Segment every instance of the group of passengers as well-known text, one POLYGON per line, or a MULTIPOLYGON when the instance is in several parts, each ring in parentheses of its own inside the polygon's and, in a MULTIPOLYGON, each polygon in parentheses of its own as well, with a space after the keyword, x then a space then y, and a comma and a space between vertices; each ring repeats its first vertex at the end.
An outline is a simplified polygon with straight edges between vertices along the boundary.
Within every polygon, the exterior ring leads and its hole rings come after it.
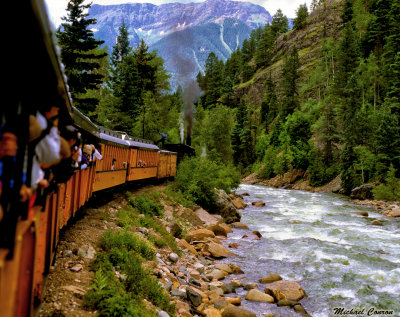
POLYGON ((37 112, 30 115, 27 124, 29 124, 29 131, 26 136, 27 145, 21 152, 21 143, 18 139, 24 137, 18 129, 18 121, 11 124, 0 122, 0 223, 4 215, 9 200, 17 194, 20 203, 28 202, 30 206, 44 206, 47 193, 57 190, 58 184, 68 181, 76 169, 85 169, 96 161, 102 159, 100 148, 92 144, 85 144, 82 140, 81 135, 77 129, 71 125, 59 127, 59 114, 60 108, 56 106, 38 108, 37 112), (18 172, 18 166, 23 165, 22 173, 18 172), (22 156, 24 161, 20 161, 22 156))

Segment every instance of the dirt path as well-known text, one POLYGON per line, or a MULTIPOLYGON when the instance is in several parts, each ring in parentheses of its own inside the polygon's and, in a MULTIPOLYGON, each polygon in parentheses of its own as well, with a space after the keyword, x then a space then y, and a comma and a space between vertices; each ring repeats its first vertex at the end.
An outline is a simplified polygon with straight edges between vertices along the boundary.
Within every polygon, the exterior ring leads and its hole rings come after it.
POLYGON ((125 206, 127 202, 125 193, 128 191, 135 195, 164 189, 165 185, 134 184, 136 185, 122 187, 114 190, 98 193, 77 213, 77 217, 71 221, 69 226, 61 232, 54 264, 50 267, 50 271, 47 277, 42 303, 39 307, 38 316, 43 317, 53 316, 80 317, 94 315, 95 313, 84 308, 82 297, 92 283, 93 273, 90 269, 90 265, 96 252, 100 251, 98 244, 99 239, 105 231, 116 227, 115 221, 118 210, 125 206))

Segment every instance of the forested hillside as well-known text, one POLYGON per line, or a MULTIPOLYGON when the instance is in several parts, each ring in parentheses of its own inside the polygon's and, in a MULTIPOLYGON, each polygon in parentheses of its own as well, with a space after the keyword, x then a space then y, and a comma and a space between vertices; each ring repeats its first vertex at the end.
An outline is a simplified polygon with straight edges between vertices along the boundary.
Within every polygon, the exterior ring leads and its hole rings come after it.
MULTIPOLYGON (((76 59, 79 63, 75 66, 68 55, 74 42, 66 36, 74 29, 64 25, 65 34, 59 31, 59 38, 67 70, 71 75, 69 82, 75 104, 99 124, 153 140, 159 139, 159 132, 168 132, 167 142, 178 143, 184 139, 184 134, 190 134, 197 154, 210 160, 227 164, 234 163, 245 175, 253 171, 266 179, 295 170, 302 180, 312 186, 320 186, 340 175, 344 193, 363 183, 384 183, 376 188, 376 195, 390 199, 399 199, 397 188, 400 164, 399 100, 400 96, 400 3, 396 1, 374 0, 327 0, 313 3, 311 8, 301 5, 293 22, 293 29, 289 30, 287 17, 279 10, 273 15, 272 23, 254 30, 225 62, 214 51, 208 55, 204 69, 197 77, 198 88, 185 77, 182 70, 182 86, 173 92, 169 85, 170 74, 166 71, 163 60, 155 53, 150 51, 143 39, 137 47, 130 47, 128 28, 124 23, 120 25, 118 38, 110 57, 99 47, 88 50, 84 56, 92 63, 97 59, 95 71, 81 72, 83 59, 76 59), (92 84, 84 88, 81 83, 87 83, 88 73, 96 75, 92 84)), ((83 8, 82 0, 71 0, 69 4, 83 8)), ((80 19, 71 15, 68 21, 72 26, 80 19)), ((177 61, 184 69, 186 64, 177 56, 177 61)), ((84 27, 96 24, 90 18, 84 27)), ((88 62, 85 66, 94 67, 88 62)))
POLYGON ((385 1, 348 0, 314 2, 310 12, 304 5, 298 8, 293 30, 287 31, 287 21, 277 14, 273 16, 272 24, 253 32, 249 40, 223 64, 213 54, 209 55, 205 76, 198 75, 199 86, 205 91, 197 110, 197 137, 196 144, 200 149, 203 141, 209 153, 227 161, 232 160, 245 171, 257 171, 262 177, 267 178, 295 169, 307 171, 303 176, 313 187, 325 184, 340 174, 344 191, 348 193, 358 185, 369 182, 384 181, 388 174, 397 174, 400 166, 399 156, 400 40, 400 5, 398 1, 385 1), (202 134, 209 135, 206 141, 202 134))

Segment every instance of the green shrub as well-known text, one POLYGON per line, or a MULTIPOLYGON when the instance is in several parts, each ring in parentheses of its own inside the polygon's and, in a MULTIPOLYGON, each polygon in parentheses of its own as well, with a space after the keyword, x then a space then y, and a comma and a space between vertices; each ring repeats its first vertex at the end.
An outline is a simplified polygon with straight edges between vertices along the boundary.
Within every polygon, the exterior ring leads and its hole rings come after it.
POLYGON ((157 203, 151 198, 148 195, 144 194, 142 195, 138 195, 134 200, 129 202, 134 205, 132 206, 135 208, 141 213, 146 215, 157 216, 162 216, 163 213, 163 209, 160 203, 157 203))
POLYGON ((190 200, 207 209, 215 203, 216 196, 214 188, 225 190, 228 193, 239 185, 240 181, 240 174, 234 166, 230 165, 225 165, 199 157, 192 158, 187 158, 180 163, 173 186, 174 190, 180 192, 190 200))
POLYGON ((180 251, 175 241, 174 236, 179 237, 182 233, 182 228, 178 227, 181 229, 181 232, 174 232, 171 234, 167 231, 157 218, 147 215, 143 217, 138 217, 139 213, 131 207, 126 207, 128 208, 123 208, 118 211, 118 219, 117 224, 122 227, 129 229, 133 226, 144 227, 149 229, 153 229, 162 236, 162 240, 153 238, 149 239, 154 245, 160 248, 165 246, 164 242, 176 253, 180 254, 180 251))
POLYGON ((101 246, 106 252, 114 248, 122 249, 123 248, 127 249, 128 251, 133 250, 137 252, 146 259, 150 260, 154 259, 156 251, 149 241, 141 237, 137 234, 124 230, 117 231, 108 230, 104 234, 100 241, 101 246))
POLYGON ((381 184, 377 186, 373 189, 374 198, 380 200, 392 201, 396 201, 400 200, 400 179, 395 176, 396 171, 392 164, 391 165, 385 179, 385 183, 381 184))

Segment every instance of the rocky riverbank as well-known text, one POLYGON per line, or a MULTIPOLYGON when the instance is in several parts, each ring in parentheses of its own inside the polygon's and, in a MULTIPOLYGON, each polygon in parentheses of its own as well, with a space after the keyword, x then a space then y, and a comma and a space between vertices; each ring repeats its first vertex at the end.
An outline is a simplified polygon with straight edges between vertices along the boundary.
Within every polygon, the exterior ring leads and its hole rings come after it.
MULTIPOLYGON (((257 281, 248 281, 240 267, 225 262, 234 255, 238 244, 222 245, 228 234, 237 228, 248 228, 245 224, 233 220, 241 219, 238 210, 246 207, 240 195, 228 195, 220 193, 219 205, 225 215, 211 214, 197 206, 186 208, 161 194, 161 199, 164 209, 163 217, 158 218, 170 233, 179 221, 180 225, 184 224, 186 232, 184 237, 174 239, 180 251, 175 253, 169 246, 158 247, 155 261, 147 261, 144 265, 158 280, 170 297, 171 303, 175 303, 175 313, 177 317, 203 316, 212 317, 259 316, 242 305, 242 298, 236 295, 236 290, 246 291, 245 300, 257 303, 269 303, 273 305, 291 307, 292 310, 306 316, 306 311, 298 301, 307 295, 297 282, 284 280, 276 273, 270 274, 257 281), (223 264, 218 260, 225 259, 223 264)), ((93 283, 94 274, 91 268, 97 253, 103 252, 99 244, 100 237, 108 230, 118 231, 123 230, 118 223, 118 212, 128 204, 124 195, 118 194, 111 201, 101 206, 92 206, 84 210, 82 218, 77 223, 62 234, 54 264, 50 269, 42 304, 39 310, 39 316, 84 316, 97 313, 85 306, 84 298, 93 283)), ((145 239, 151 239, 152 229, 136 226, 129 230, 145 239)), ((153 309, 159 317, 173 316, 153 305, 153 309)), ((262 236, 257 232, 250 232, 245 238, 257 240, 262 236)), ((114 275, 122 281, 127 277, 114 267, 114 275)), ((267 311, 263 311, 263 316, 275 316, 267 311)), ((152 187, 146 190, 161 190, 162 188, 152 187)), ((145 305, 152 305, 147 300, 145 305)))

